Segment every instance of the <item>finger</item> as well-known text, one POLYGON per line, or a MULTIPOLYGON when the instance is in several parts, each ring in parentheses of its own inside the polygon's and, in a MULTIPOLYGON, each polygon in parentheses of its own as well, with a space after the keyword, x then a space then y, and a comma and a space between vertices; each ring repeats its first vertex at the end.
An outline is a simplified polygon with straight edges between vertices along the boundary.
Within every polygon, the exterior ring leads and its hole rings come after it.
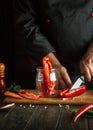
POLYGON ((72 83, 68 73, 66 69, 63 67, 62 66, 62 71, 61 76, 65 83, 67 87, 71 87, 72 83))
POLYGON ((61 75, 61 73, 58 69, 57 71, 57 75, 58 83, 58 88, 60 89, 64 89, 68 87, 65 83, 61 75))
POLYGON ((91 77, 93 77, 93 62, 91 62, 91 63, 88 68, 89 68, 91 77))
POLYGON ((59 84, 60 88, 64 90, 64 89, 68 88, 64 81, 61 79, 60 81, 59 79, 59 84))
POLYGON ((61 71, 57 71, 57 75, 58 83, 58 88, 61 89, 65 89, 66 85, 62 79, 60 72, 61 71))
POLYGON ((81 72, 85 77, 86 81, 88 81, 88 83, 91 79, 91 75, 89 67, 85 66, 84 66, 82 71, 81 72))

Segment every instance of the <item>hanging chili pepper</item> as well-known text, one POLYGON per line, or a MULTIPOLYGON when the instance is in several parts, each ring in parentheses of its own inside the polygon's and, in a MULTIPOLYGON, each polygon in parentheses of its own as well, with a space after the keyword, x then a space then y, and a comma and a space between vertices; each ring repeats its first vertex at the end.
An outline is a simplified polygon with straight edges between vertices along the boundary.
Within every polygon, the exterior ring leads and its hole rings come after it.
POLYGON ((52 65, 51 62, 50 62, 48 57, 46 56, 42 58, 42 62, 44 74, 45 83, 47 94, 48 96, 55 93, 54 86, 55 88, 55 82, 51 81, 50 78, 50 74, 52 69, 52 65))
POLYGON ((93 104, 88 104, 83 106, 79 109, 78 110, 74 116, 73 117, 74 122, 76 122, 79 117, 87 111, 91 109, 93 109, 93 104))
POLYGON ((86 91, 86 85, 83 85, 78 88, 74 89, 69 89, 69 91, 68 91, 63 92, 63 95, 61 91, 59 95, 61 96, 59 97, 65 98, 69 98, 81 95, 82 94, 86 91))
POLYGON ((49 80, 50 82, 50 71, 48 63, 48 59, 49 61, 48 57, 43 57, 42 60, 43 65, 44 77, 46 82, 48 86, 50 85, 49 80))

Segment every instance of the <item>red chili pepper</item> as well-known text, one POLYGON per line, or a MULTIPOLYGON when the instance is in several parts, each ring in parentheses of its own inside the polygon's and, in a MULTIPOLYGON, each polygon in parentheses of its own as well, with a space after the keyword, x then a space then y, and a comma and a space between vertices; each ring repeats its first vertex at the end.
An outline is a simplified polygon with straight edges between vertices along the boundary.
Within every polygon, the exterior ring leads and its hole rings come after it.
POLYGON ((88 110, 93 108, 93 104, 88 104, 83 106, 79 109, 78 110, 74 116, 73 119, 75 123, 79 117, 88 110))
POLYGON ((43 69, 45 78, 49 80, 49 67, 47 63, 47 59, 45 58, 43 58, 42 61, 43 65, 43 69), (47 72, 47 73, 46 74, 46 72, 47 72))
POLYGON ((68 90, 70 91, 64 92, 62 95, 60 91, 60 97, 65 98, 69 98, 81 95, 82 94, 86 91, 86 85, 83 85, 78 88, 74 89, 72 89, 68 90))
POLYGON ((46 56, 42 58, 42 61, 44 73, 45 83, 47 96, 48 96, 55 93, 54 89, 55 87, 55 82, 51 81, 50 78, 50 74, 52 69, 52 65, 51 62, 50 62, 48 57, 46 56))
POLYGON ((42 60, 43 65, 44 77, 46 82, 49 87, 50 84, 50 65, 48 65, 49 63, 48 62, 49 58, 47 57, 43 57, 42 60))
POLYGON ((23 97, 29 99, 35 100, 40 98, 42 96, 38 95, 37 95, 33 93, 23 90, 20 90, 18 94, 23 97))
POLYGON ((59 96, 60 97, 64 97, 62 96, 70 90, 68 89, 67 89, 60 91, 59 96))

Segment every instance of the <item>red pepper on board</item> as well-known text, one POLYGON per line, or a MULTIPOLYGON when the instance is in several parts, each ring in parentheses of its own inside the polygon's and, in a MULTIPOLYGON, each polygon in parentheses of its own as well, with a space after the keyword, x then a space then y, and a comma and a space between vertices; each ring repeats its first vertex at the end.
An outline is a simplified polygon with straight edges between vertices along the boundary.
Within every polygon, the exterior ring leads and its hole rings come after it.
POLYGON ((79 117, 88 110, 93 109, 93 104, 88 104, 83 106, 79 109, 78 110, 74 116, 73 119, 75 123, 79 117))
POLYGON ((12 97, 18 99, 22 99, 22 96, 17 94, 17 93, 9 91, 5 91, 4 94, 5 96, 12 97))
POLYGON ((23 90, 20 90, 18 94, 23 97, 29 99, 35 100, 40 98, 42 96, 38 95, 37 95, 33 93, 23 90))
POLYGON ((60 90, 59 97, 63 97, 64 94, 70 90, 68 89, 66 89, 61 91, 60 90))
POLYGON ((65 98, 69 98, 81 95, 82 94, 86 91, 86 85, 83 85, 78 88, 74 89, 70 89, 62 94, 61 93, 63 92, 60 92, 60 95, 59 93, 60 97, 65 98))

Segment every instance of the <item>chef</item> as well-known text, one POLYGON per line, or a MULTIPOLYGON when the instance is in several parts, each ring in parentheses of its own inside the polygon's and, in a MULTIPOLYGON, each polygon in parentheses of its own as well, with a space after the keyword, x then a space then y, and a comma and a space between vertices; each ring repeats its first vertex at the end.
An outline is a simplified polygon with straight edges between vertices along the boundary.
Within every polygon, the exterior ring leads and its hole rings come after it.
POLYGON ((57 72, 58 82, 60 88, 64 89, 70 87, 75 79, 80 75, 83 74, 87 83, 88 83, 89 88, 93 86, 92 78, 93 76, 93 0, 16 0, 14 6, 15 4, 16 20, 16 24, 23 28, 25 34, 26 40, 26 46, 27 54, 32 64, 36 67, 40 66, 42 57, 47 56, 48 56, 51 62, 53 67, 56 68, 57 72))

